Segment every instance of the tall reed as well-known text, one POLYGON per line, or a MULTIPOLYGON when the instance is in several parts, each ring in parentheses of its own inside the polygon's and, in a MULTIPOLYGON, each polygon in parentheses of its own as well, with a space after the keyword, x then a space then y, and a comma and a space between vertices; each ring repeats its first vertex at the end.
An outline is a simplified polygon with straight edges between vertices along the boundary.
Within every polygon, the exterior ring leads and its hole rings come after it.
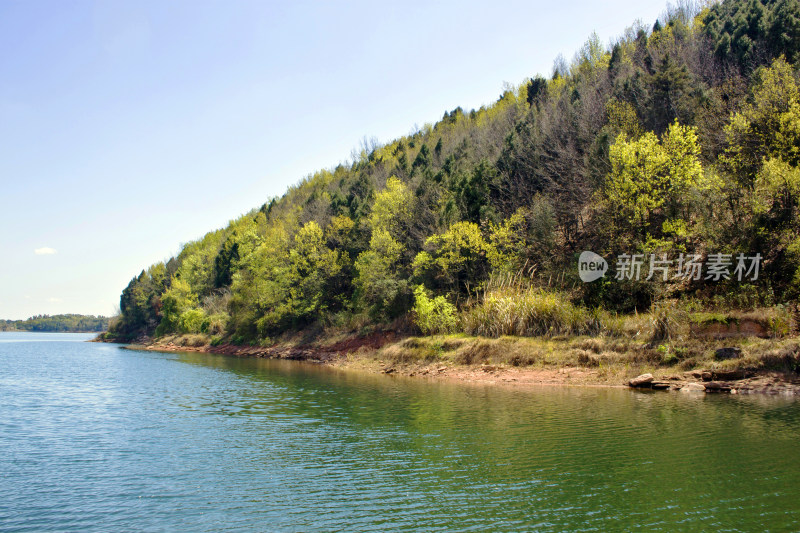
POLYGON ((492 276, 480 295, 476 295, 476 302, 469 302, 461 316, 462 327, 468 334, 496 337, 504 335, 526 336, 598 334, 603 331, 615 333, 620 329, 621 321, 599 309, 591 310, 572 304, 564 294, 546 289, 535 287, 521 274, 503 274, 492 276))

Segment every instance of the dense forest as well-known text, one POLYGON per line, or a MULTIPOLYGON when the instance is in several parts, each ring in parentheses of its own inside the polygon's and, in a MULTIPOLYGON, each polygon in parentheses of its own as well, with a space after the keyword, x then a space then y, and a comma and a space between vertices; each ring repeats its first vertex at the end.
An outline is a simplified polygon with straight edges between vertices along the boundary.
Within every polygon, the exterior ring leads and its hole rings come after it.
POLYGON ((104 331, 108 328, 109 320, 107 317, 90 315, 68 314, 62 315, 39 315, 23 320, 0 320, 0 331, 22 331, 45 332, 100 332, 104 331))
POLYGON ((646 310, 663 301, 689 302, 693 305, 750 308, 794 301, 800 292, 800 98, 800 0, 727 0, 702 7, 687 3, 672 7, 653 25, 635 24, 608 47, 593 34, 569 62, 559 57, 549 78, 537 76, 506 88, 495 103, 475 110, 455 109, 416 132, 384 145, 366 141, 354 161, 308 176, 285 193, 197 241, 186 244, 177 256, 143 270, 124 290, 110 335, 121 340, 171 333, 202 333, 235 342, 266 342, 287 331, 357 331, 384 326, 426 333, 454 331, 491 335, 548 333, 529 310, 524 328, 517 319, 522 305, 572 314, 571 331, 602 331, 606 315, 646 310), (580 282, 576 259, 583 250, 592 250, 613 264, 620 255, 727 260, 735 267, 738 254, 761 258, 758 276, 677 276, 631 279, 609 275, 589 284, 580 282))

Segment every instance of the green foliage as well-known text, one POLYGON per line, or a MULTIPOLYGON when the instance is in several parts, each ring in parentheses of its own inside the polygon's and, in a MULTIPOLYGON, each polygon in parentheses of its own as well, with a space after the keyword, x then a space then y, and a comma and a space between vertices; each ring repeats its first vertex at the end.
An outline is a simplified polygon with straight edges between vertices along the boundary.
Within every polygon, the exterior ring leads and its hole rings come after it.
POLYGON ((162 319, 156 331, 157 335, 180 331, 181 325, 181 317, 185 312, 198 307, 198 299, 196 294, 192 292, 191 286, 188 282, 177 277, 173 277, 170 286, 164 294, 162 298, 162 319))
POLYGON ((170 268, 174 266, 174 262, 153 264, 147 271, 142 271, 138 277, 133 278, 129 284, 123 291, 120 298, 120 319, 109 326, 109 331, 122 340, 129 340, 156 328, 160 321, 161 298, 169 284, 170 268))
POLYGON ((289 253, 289 269, 288 274, 290 285, 287 308, 291 313, 293 319, 297 321, 309 320, 327 308, 330 295, 326 290, 329 281, 337 275, 342 269, 343 263, 347 261, 347 255, 337 250, 331 250, 325 245, 323 231, 316 222, 312 221, 304 225, 295 236, 294 246, 289 253))
POLYGON ((765 160, 756 178, 755 187, 755 200, 754 207, 757 213, 765 213, 774 212, 787 213, 790 220, 797 211, 800 200, 800 167, 793 166, 781 159, 773 159, 765 160))
POLYGON ((372 234, 369 243, 369 248, 360 254, 355 262, 356 277, 354 283, 357 290, 357 298, 368 308, 374 317, 392 318, 406 311, 409 294, 409 284, 399 263, 407 247, 401 242, 406 240, 406 233, 410 220, 412 199, 409 189, 399 179, 392 177, 387 182, 386 188, 377 194, 368 222, 372 234))
POLYGON ((414 315, 414 322, 425 335, 452 333, 457 327, 456 307, 449 303, 445 297, 441 296, 430 298, 423 286, 419 285, 414 288, 414 295, 415 301, 413 309, 414 315))
POLYGON ((369 224, 373 230, 380 230, 387 231, 395 237, 403 231, 411 215, 412 196, 407 186, 396 177, 390 177, 387 182, 385 189, 376 195, 369 219, 369 224))
POLYGON ((624 134, 625 137, 636 139, 640 137, 643 133, 641 125, 635 109, 630 103, 616 99, 612 99, 606 102, 605 109, 608 120, 608 125, 611 131, 617 135, 624 134))
POLYGON ((752 90, 751 101, 744 105, 742 110, 732 115, 730 122, 725 128, 728 147, 722 161, 725 166, 739 181, 743 186, 751 186, 765 159, 779 158, 794 166, 800 165, 800 88, 795 71, 780 57, 770 67, 766 67, 756 72, 756 82, 752 90))
POLYGON ((206 332, 212 335, 216 335, 218 336, 225 333, 227 328, 228 323, 230 320, 230 316, 226 313, 215 313, 207 317, 207 323, 206 332))
POLYGON ((800 50, 800 6, 796 0, 763 0, 735 1, 727 0, 714 5, 705 15, 703 21, 705 33, 712 39, 716 55, 723 60, 734 62, 743 68, 750 68, 759 61, 759 56, 777 57, 783 54, 793 61, 797 61, 800 50))
POLYGON ((448 218, 478 223, 486 216, 489 199, 489 188, 496 178, 496 171, 492 165, 484 159, 470 172, 456 172, 451 178, 449 185, 450 198, 444 209, 445 213, 448 218))
POLYGON ((394 239, 388 231, 383 229, 376 229, 373 233, 368 250, 360 254, 355 263, 355 268, 358 274, 354 282, 358 292, 358 298, 370 308, 374 316, 392 317, 402 312, 403 301, 408 289, 408 284, 406 280, 402 279, 398 264, 405 247, 394 239))
POLYGON ((215 287, 215 280, 214 263, 222 235, 220 231, 207 234, 204 238, 199 241, 186 245, 179 255, 180 265, 177 271, 176 275, 189 285, 191 290, 195 295, 202 296, 209 294, 215 287))
POLYGON ((520 267, 524 257, 525 235, 525 221, 522 208, 499 224, 490 223, 490 243, 483 243, 489 264, 494 271, 511 272, 516 272, 520 267))
POLYGON ((199 309, 189 309, 180 314, 178 321, 178 329, 180 333, 191 334, 204 333, 208 331, 209 323, 210 323, 209 319, 203 311, 199 309))
POLYGON ((447 232, 429 237, 424 244, 427 250, 419 253, 412 264, 416 275, 423 278, 431 277, 437 285, 446 289, 453 294, 460 292, 467 292, 467 284, 471 282, 475 284, 480 283, 486 276, 488 272, 488 263, 486 256, 489 245, 483 237, 479 227, 471 222, 458 222, 450 227, 447 232))
POLYGON ((693 128, 680 125, 676 122, 670 126, 660 140, 652 132, 647 132, 638 139, 629 141, 623 133, 619 136, 610 151, 612 170, 607 180, 606 193, 610 205, 633 231, 649 232, 656 228, 656 218, 669 220, 680 216, 687 217, 685 200, 690 190, 700 188, 703 177, 703 170, 699 159, 700 149, 696 133, 693 128))

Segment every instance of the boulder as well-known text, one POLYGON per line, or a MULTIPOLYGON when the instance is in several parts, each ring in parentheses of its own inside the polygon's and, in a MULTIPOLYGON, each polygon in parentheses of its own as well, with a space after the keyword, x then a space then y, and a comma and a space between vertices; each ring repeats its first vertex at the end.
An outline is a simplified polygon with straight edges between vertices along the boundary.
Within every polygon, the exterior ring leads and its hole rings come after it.
POLYGON ((666 381, 654 381, 650 383, 651 388, 655 390, 666 390, 670 388, 671 384, 670 382, 666 381))
POLYGON ((723 382, 717 382, 713 381, 711 382, 705 383, 706 392, 730 392, 731 388, 730 384, 723 382))
POLYGON ((696 393, 701 392, 705 393, 706 387, 699 383, 690 382, 683 385, 680 389, 681 392, 685 392, 689 393, 693 392, 696 393))
POLYGON ((635 378, 631 379, 628 383, 629 386, 635 388, 642 388, 646 387, 649 388, 654 380, 654 376, 650 373, 646 373, 638 376, 635 378))
POLYGON ((744 370, 731 370, 727 371, 719 370, 712 370, 712 380, 723 380, 727 381, 734 380, 739 380, 747 378, 749 373, 744 370))
POLYGON ((718 361, 726 360, 731 359, 735 359, 741 357, 742 353, 741 349, 736 347, 724 347, 716 350, 714 355, 714 359, 718 361))

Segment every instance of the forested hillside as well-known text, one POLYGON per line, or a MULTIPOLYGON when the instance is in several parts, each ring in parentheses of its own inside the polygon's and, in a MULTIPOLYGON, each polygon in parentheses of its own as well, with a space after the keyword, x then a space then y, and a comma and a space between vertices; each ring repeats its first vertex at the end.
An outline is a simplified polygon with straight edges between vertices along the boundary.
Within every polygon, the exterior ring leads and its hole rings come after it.
POLYGON ((0 320, 0 331, 22 331, 45 332, 101 332, 107 329, 109 321, 107 317, 89 315, 69 314, 64 315, 39 315, 23 320, 0 320))
MULTIPOLYGON (((503 300, 520 302, 520 296, 581 314, 576 330, 593 332, 603 328, 602 313, 641 311, 662 300, 684 300, 700 306, 750 307, 792 301, 800 290, 800 76, 800 0, 727 0, 700 10, 687 5, 671 9, 652 26, 634 25, 609 48, 592 35, 570 62, 557 60, 550 78, 535 77, 505 90, 494 104, 475 110, 453 109, 436 123, 385 145, 364 146, 356 161, 306 177, 286 193, 184 248, 176 257, 143 270, 122 292, 119 318, 111 325, 112 335, 121 340, 176 332, 205 333, 237 342, 262 342, 286 331, 330 327, 349 331, 392 324, 395 328, 499 334, 503 300), (578 280, 577 256, 589 249, 613 262, 619 254, 668 255, 744 254, 763 257, 757 279, 687 277, 616 279, 612 274, 590 284, 578 280)), ((547 333, 533 324, 521 333, 547 333)))

